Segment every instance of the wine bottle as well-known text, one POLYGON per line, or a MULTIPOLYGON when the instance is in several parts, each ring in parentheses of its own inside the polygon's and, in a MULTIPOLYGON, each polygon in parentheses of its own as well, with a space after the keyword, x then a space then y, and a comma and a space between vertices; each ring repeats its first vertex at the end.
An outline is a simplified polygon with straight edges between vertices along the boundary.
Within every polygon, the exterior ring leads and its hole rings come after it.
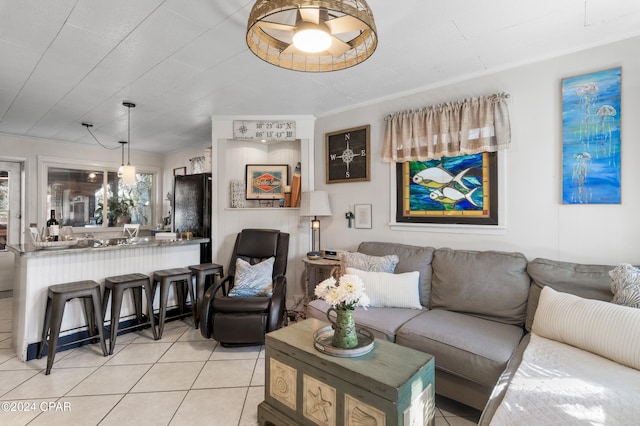
POLYGON ((59 237, 59 223, 55 217, 55 210, 52 209, 50 212, 50 219, 46 222, 49 238, 54 241, 58 241, 59 237))

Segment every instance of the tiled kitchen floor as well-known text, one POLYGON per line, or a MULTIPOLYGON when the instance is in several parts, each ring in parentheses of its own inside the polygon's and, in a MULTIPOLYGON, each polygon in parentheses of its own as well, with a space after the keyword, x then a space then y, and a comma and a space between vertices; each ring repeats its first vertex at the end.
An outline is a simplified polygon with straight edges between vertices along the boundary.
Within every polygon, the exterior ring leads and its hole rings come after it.
MULTIPOLYGON (((138 425, 257 425, 257 406, 264 398, 264 347, 224 348, 212 340, 204 339, 188 320, 167 323, 162 340, 154 341, 149 330, 119 336, 114 354, 105 358, 96 344, 58 353, 51 374, 45 377, 46 358, 23 363, 16 358, 11 346, 11 298, 0 298, 0 425, 138 425)), ((476 424, 480 412, 438 396, 436 425, 467 425, 476 424)))

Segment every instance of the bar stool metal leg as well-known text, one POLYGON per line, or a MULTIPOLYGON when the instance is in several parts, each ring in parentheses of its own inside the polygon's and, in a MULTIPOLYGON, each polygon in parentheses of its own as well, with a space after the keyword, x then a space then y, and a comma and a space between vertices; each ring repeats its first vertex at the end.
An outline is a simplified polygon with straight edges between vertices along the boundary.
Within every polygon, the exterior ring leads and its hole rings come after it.
POLYGON ((223 276, 223 266, 215 263, 208 263, 204 264, 194 265, 189 266, 195 279, 196 297, 196 307, 194 325, 195 329, 199 328, 200 316, 200 305, 204 296, 204 293, 211 284, 215 276, 218 275, 221 279, 223 276))
POLYGON ((92 294, 91 298, 93 302, 93 317, 95 320, 95 324, 104 356, 108 356, 108 353, 104 336, 104 330, 103 315, 101 309, 101 300, 100 289, 101 288, 97 287, 92 290, 92 294))
MULTIPOLYGON (((138 326, 143 326, 142 301, 142 290, 144 289, 147 299, 147 312, 154 339, 158 341, 158 337, 153 310, 153 292, 149 277, 143 274, 137 273, 105 278, 105 295, 103 305, 105 308, 108 301, 109 294, 111 294, 111 318, 109 350, 109 354, 113 354, 119 328, 119 324, 124 293, 126 289, 131 289, 133 296, 138 326)), ((126 328, 128 329, 136 326, 126 328)))
POLYGON ((160 303, 158 315, 158 335, 161 339, 163 332, 165 323, 167 318, 166 314, 168 299, 169 288, 171 284, 175 283, 176 297, 178 301, 180 314, 184 314, 184 309, 186 305, 184 293, 184 285, 187 285, 189 295, 192 301, 192 312, 195 322, 195 310, 196 306, 190 269, 184 268, 173 268, 154 272, 153 277, 153 293, 155 293, 156 288, 160 286, 160 303))
POLYGON ((108 355, 104 338, 102 314, 102 304, 99 284, 94 281, 87 280, 55 285, 49 287, 43 327, 42 338, 38 352, 38 358, 42 357, 45 343, 47 347, 47 366, 44 374, 49 375, 54 362, 60 336, 62 320, 66 303, 71 300, 77 298, 82 299, 89 338, 81 339, 71 343, 78 343, 88 340, 94 340, 97 331, 104 357, 108 355))

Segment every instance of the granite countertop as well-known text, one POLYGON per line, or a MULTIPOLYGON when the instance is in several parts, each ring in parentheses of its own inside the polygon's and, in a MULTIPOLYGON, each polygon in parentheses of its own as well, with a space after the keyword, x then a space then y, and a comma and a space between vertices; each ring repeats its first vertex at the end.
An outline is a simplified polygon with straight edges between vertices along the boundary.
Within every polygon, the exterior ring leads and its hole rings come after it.
POLYGON ((51 248, 36 248, 33 244, 7 245, 8 250, 20 256, 43 256, 58 255, 82 252, 94 252, 152 247, 167 246, 174 246, 198 244, 209 242, 209 238, 177 239, 178 240, 152 237, 138 237, 129 239, 122 237, 114 237, 112 238, 78 239, 74 245, 51 248))

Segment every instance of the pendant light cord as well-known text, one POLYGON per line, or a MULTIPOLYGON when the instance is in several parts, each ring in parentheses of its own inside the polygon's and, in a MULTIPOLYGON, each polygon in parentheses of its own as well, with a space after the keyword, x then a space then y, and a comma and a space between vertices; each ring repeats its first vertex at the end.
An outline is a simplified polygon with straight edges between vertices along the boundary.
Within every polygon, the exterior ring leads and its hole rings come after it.
POLYGON ((120 146, 112 147, 106 146, 99 141, 90 129, 93 125, 88 123, 82 123, 83 126, 86 127, 89 133, 98 144, 105 149, 110 150, 114 150, 122 148, 120 146))
POLYGON ((131 105, 127 105, 128 109, 128 129, 127 148, 127 165, 130 165, 130 119, 131 105))

